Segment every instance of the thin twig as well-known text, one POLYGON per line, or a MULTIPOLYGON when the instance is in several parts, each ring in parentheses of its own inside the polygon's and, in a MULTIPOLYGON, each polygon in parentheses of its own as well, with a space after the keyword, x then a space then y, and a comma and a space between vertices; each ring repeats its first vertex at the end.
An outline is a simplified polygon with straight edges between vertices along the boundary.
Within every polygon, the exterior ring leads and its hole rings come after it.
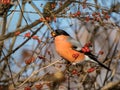
POLYGON ((120 84, 120 81, 116 81, 118 82, 109 82, 108 84, 101 88, 103 89, 100 90, 111 90, 109 89, 114 90, 110 88, 113 88, 119 84, 120 84))
MULTIPOLYGON (((3 19, 3 24, 1 36, 5 34, 6 30, 7 20, 7 12, 4 12, 3 19)), ((1 42, 0 45, 0 55, 1 57, 1 52, 3 48, 4 42, 1 42)))
POLYGON ((34 36, 44 25, 43 23, 31 36, 31 37, 26 40, 21 44, 12 51, 9 53, 7 54, 9 55, 7 55, 0 60, 0 63, 10 56, 10 55, 14 53, 19 49, 21 48, 19 47, 22 47, 25 43, 26 45, 26 42, 30 40, 32 36, 34 36))
POLYGON ((28 25, 23 26, 22 28, 18 28, 15 30, 14 31, 14 32, 11 32, 6 35, 1 35, 0 37, 0 41, 2 41, 11 37, 14 37, 15 35, 15 31, 16 32, 20 31, 18 32, 22 33, 35 26, 41 23, 41 21, 39 20, 37 20, 32 23, 28 25))
POLYGON ((53 31, 53 30, 46 20, 45 19, 41 12, 40 11, 32 1, 30 3, 32 7, 36 10, 41 17, 42 19, 43 17, 45 21, 44 22, 45 26, 46 24, 47 26, 49 29, 49 30, 53 31))
MULTIPOLYGON (((120 34, 118 32, 116 36, 116 37, 113 43, 115 43, 112 45, 115 45, 112 56, 111 55, 111 59, 108 66, 109 68, 111 64, 114 56, 119 43, 119 36, 120 34)), ((109 72, 108 69, 104 80, 103 85, 104 86, 106 81, 108 78, 107 77, 109 72)))
MULTIPOLYGON (((12 72, 9 64, 9 60, 7 58, 6 62, 8 66, 11 77, 12 82, 15 88, 15 84, 13 78, 12 72)), ((5 55, 5 53, 3 52, 4 57, 5 55)))
POLYGON ((18 86, 18 88, 22 86, 30 79, 32 78, 30 77, 32 77, 36 74, 40 72, 40 71, 49 67, 61 61, 58 60, 48 65, 41 68, 40 69, 33 72, 32 73, 23 83, 18 86))

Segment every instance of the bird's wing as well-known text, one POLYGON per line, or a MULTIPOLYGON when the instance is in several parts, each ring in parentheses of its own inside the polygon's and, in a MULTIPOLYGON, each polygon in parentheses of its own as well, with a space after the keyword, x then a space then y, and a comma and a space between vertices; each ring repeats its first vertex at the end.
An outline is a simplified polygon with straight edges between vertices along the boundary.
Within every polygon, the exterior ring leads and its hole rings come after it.
POLYGON ((111 69, 104 65, 104 64, 97 60, 97 56, 93 55, 91 52, 88 52, 84 54, 86 55, 91 59, 96 62, 101 66, 110 71, 111 71, 111 69))
POLYGON ((80 51, 82 49, 82 45, 80 44, 81 43, 71 37, 69 37, 68 39, 68 43, 69 41, 72 45, 72 48, 77 51, 80 51))
MULTIPOLYGON (((81 43, 71 37, 69 37, 68 39, 68 43, 69 41, 72 45, 72 48, 75 50, 83 53, 81 50, 82 49, 82 45, 80 44, 81 43)), ((93 55, 91 52, 88 52, 84 53, 84 54, 90 58, 92 60, 96 62, 100 65, 108 70, 111 70, 109 68, 97 60, 97 56, 93 55)))

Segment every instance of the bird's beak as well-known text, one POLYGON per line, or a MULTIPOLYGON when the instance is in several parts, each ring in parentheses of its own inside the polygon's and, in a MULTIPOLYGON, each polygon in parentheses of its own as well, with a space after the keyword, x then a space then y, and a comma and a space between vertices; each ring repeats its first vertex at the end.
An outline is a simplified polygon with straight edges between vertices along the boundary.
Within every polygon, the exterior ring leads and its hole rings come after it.
POLYGON ((56 37, 56 35, 57 35, 55 31, 52 31, 51 33, 52 37, 56 37))

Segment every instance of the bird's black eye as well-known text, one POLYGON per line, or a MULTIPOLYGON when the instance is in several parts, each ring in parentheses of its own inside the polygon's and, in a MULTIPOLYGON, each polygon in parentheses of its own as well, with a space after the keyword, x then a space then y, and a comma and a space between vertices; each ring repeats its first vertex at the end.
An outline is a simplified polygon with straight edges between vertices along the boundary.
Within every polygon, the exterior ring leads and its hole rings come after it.
POLYGON ((77 49, 77 46, 72 46, 72 50, 73 48, 74 50, 77 49))

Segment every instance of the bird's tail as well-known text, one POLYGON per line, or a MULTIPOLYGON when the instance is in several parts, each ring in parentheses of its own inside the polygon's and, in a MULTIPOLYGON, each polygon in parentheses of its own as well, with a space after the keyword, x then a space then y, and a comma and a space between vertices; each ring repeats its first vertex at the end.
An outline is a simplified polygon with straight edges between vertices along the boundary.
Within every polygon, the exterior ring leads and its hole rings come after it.
POLYGON ((110 71, 111 71, 111 69, 104 65, 104 64, 97 60, 97 57, 89 52, 90 53, 86 53, 86 55, 92 60, 90 61, 96 62, 101 66, 110 71))

